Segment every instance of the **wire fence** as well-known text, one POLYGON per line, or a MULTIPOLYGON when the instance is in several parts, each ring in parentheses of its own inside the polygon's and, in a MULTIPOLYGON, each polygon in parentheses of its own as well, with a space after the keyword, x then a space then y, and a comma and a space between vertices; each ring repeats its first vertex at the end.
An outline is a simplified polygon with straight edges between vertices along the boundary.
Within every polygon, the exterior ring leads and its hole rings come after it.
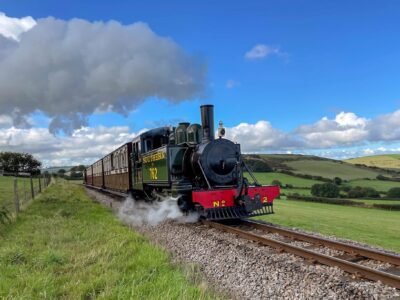
POLYGON ((42 175, 41 176, 29 177, 0 176, 0 223, 12 220, 23 210, 25 209, 28 203, 32 200, 50 184, 50 177, 42 175))

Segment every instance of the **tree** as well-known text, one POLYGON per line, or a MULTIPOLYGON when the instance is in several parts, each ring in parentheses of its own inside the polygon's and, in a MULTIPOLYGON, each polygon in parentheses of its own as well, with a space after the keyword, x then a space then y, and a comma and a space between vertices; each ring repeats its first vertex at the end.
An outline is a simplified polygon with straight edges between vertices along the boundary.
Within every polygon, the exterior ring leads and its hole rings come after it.
POLYGON ((387 196, 393 198, 400 198, 400 189, 399 187, 396 187, 392 188, 388 191, 387 196))
POLYGON ((372 188, 368 187, 363 187, 358 186, 351 188, 348 192, 348 197, 351 198, 361 198, 365 197, 372 198, 376 198, 380 197, 380 196, 379 192, 372 188))
POLYGON ((64 169, 59 169, 58 172, 57 172, 60 177, 64 177, 66 172, 66 170, 64 169))
POLYGON ((339 177, 335 177, 334 179, 334 183, 337 185, 341 185, 342 183, 342 179, 339 177))
POLYGON ((274 179, 276 180, 273 180, 271 184, 274 185, 282 187, 282 183, 278 180, 274 179))
POLYGON ((16 174, 20 172, 29 173, 33 175, 40 173, 41 162, 35 159, 31 154, 27 153, 2 152, 1 152, 0 155, 0 163, 3 167, 5 172, 12 173, 16 174))
POLYGON ((338 186, 332 183, 325 183, 323 184, 314 184, 311 189, 311 194, 314 196, 320 197, 335 198, 339 197, 340 192, 338 186))
POLYGON ((70 169, 71 172, 83 172, 85 170, 85 166, 83 165, 78 165, 80 166, 75 166, 70 169))

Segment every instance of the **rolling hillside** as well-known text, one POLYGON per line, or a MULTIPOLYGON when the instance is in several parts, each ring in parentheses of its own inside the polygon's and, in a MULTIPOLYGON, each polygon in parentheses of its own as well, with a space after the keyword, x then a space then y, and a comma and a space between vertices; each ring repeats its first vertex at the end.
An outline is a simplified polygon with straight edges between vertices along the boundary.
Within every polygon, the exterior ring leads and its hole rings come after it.
POLYGON ((332 179, 335 177, 339 177, 346 180, 365 179, 375 179, 379 174, 388 177, 400 177, 400 174, 387 170, 374 167, 362 166, 357 166, 353 164, 337 160, 329 159, 315 156, 283 154, 260 154, 258 155, 246 155, 246 161, 250 160, 263 162, 264 163, 274 170, 280 172, 292 172, 298 174, 305 174, 313 176, 319 176, 332 179))
POLYGON ((363 164, 369 166, 382 168, 400 170, 400 154, 389 154, 387 155, 378 155, 362 157, 354 158, 346 160, 345 161, 345 162, 353 164, 363 164))

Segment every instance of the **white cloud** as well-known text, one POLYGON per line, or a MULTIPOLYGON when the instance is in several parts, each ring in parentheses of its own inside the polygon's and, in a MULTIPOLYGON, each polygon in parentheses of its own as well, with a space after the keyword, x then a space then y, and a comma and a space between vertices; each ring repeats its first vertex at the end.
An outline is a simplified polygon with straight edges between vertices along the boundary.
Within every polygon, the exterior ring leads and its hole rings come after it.
POLYGON ((298 145, 294 138, 290 135, 273 127, 269 121, 259 121, 255 124, 241 123, 235 127, 227 128, 226 133, 226 138, 230 139, 241 144, 242 150, 244 152, 259 152, 271 149, 292 148, 298 145))
POLYGON ((173 103, 205 97, 207 88, 207 68, 204 62, 186 52, 170 38, 159 36, 146 24, 141 22, 125 25, 116 21, 102 22, 91 22, 80 19, 74 19, 67 21, 49 17, 37 20, 36 26, 19 36, 19 42, 5 38, 0 35, 0 113, 13 116, 15 126, 20 126, 34 112, 39 111, 51 118, 49 129, 54 133, 61 131, 69 133, 87 124, 87 117, 97 111, 111 110, 121 114, 126 114, 148 99, 154 97, 167 100, 173 103))
POLYGON ((256 44, 252 49, 245 53, 245 58, 249 60, 263 59, 271 55, 282 55, 283 53, 281 52, 279 47, 266 45, 264 44, 256 44))
POLYGON ((344 145, 353 145, 362 142, 368 138, 368 132, 366 128, 367 124, 367 119, 359 117, 353 113, 349 112, 342 112, 337 114, 334 120, 331 120, 325 117, 313 124, 309 125, 300 125, 295 132, 298 136, 304 140, 305 144, 308 148, 326 148, 344 145))
POLYGON ((69 136, 55 136, 50 133, 47 128, 38 128, 22 129, 13 127, 5 129, 0 129, 0 151, 4 151, 27 152, 32 154, 48 166, 54 165, 89 164, 115 149, 120 145, 133 139, 139 133, 131 133, 128 126, 105 127, 100 126, 95 128, 86 127, 76 130, 69 136))
POLYGON ((369 140, 374 141, 396 141, 400 140, 400 110, 387 114, 379 116, 371 121, 368 125, 368 129, 370 134, 369 140))
POLYGON ((226 86, 228 89, 232 89, 232 88, 240 86, 240 82, 236 81, 232 79, 230 79, 226 82, 226 86))
POLYGON ((0 128, 5 127, 9 127, 13 124, 13 120, 12 117, 8 116, 9 115, 4 115, 0 114, 0 128))
POLYGON ((35 26, 36 22, 33 18, 29 16, 21 18, 12 18, 7 16, 2 12, 0 12, 0 35, 2 35, 7 38, 12 39, 19 42, 21 34, 29 30, 35 26))

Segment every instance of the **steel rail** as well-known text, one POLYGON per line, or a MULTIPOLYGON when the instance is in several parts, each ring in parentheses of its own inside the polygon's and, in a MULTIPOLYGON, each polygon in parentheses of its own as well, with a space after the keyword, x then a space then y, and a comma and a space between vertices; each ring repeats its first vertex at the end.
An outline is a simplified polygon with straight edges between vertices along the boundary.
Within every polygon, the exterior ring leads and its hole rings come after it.
POLYGON ((377 270, 344 260, 306 249, 283 242, 253 234, 231 226, 215 222, 203 220, 203 224, 207 225, 214 228, 235 234, 248 240, 255 241, 273 248, 291 253, 314 262, 330 266, 337 267, 349 273, 354 274, 358 277, 362 277, 374 281, 380 281, 385 284, 389 285, 398 289, 400 289, 400 277, 389 273, 377 270))
POLYGON ((307 242, 314 244, 321 245, 352 254, 357 254, 364 257, 400 266, 400 256, 382 252, 380 251, 369 249, 354 245, 347 244, 342 242, 330 240, 325 238, 313 236, 308 234, 297 232, 293 230, 285 229, 258 222, 246 220, 241 220, 241 224, 247 226, 264 231, 273 232, 290 238, 299 240, 307 242))

